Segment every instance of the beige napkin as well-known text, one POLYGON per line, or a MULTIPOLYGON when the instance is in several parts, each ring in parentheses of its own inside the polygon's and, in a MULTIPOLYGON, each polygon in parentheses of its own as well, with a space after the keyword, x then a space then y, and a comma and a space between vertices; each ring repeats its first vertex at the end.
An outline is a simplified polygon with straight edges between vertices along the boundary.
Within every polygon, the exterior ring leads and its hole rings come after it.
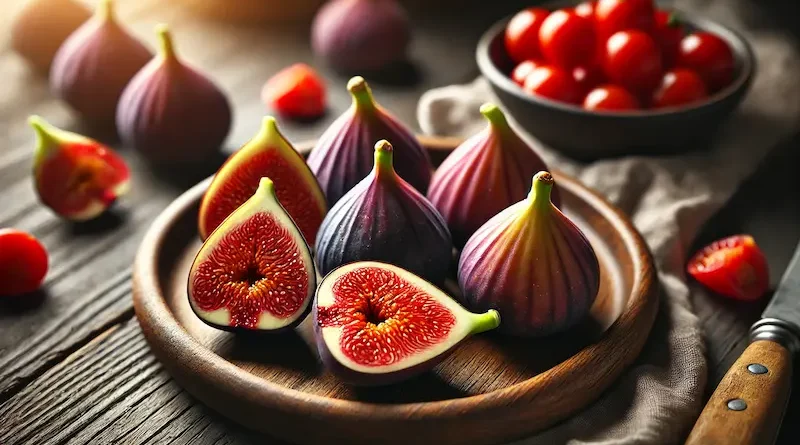
MULTIPOLYGON (((738 17, 752 17, 757 2, 750 0, 679 0, 674 3, 676 8, 718 20, 742 32, 752 44, 757 60, 757 73, 750 93, 709 151, 674 157, 633 157, 582 164, 569 160, 529 138, 548 164, 577 177, 585 184, 599 191, 630 216, 654 253, 663 296, 658 319, 640 359, 595 403, 574 417, 544 432, 514 444, 662 444, 679 443, 685 439, 702 407, 707 371, 701 327, 691 305, 692 295, 686 284, 684 265, 689 247, 702 224, 720 208, 772 147, 800 129, 800 57, 787 36, 764 27, 750 26, 738 17)), ((496 101, 485 79, 479 78, 470 84, 449 86, 426 92, 418 104, 418 119, 423 132, 433 135, 468 136, 487 125, 477 110, 484 101, 496 101)))

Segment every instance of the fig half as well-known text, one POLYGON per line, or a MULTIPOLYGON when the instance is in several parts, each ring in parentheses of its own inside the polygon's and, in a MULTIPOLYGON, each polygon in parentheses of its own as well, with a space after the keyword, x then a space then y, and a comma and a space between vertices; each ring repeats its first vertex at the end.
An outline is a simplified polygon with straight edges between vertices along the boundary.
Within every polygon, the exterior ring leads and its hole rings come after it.
POLYGON ((369 386, 394 383, 422 373, 438 364, 464 340, 472 335, 497 328, 500 324, 500 317, 497 311, 489 310, 481 314, 470 313, 441 290, 405 269, 382 262, 365 261, 347 264, 334 270, 322 280, 316 294, 313 310, 313 322, 318 349, 323 362, 332 373, 349 384, 369 386))
POLYGON ((190 305, 197 316, 211 326, 225 330, 266 331, 276 332, 290 328, 300 323, 310 308, 316 285, 316 273, 311 254, 303 235, 278 200, 273 182, 268 178, 262 178, 254 195, 232 213, 206 240, 197 255, 190 270, 188 289, 190 305))

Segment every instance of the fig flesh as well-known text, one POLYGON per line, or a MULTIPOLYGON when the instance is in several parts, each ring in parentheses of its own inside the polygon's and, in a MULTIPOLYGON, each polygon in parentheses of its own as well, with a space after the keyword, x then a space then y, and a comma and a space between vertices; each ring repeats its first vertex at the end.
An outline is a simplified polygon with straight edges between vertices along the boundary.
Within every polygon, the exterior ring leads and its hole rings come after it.
POLYGON ((393 149, 389 141, 381 140, 375 146, 373 171, 333 206, 323 221, 317 236, 316 257, 319 271, 323 275, 344 264, 355 261, 373 260, 387 262, 403 268, 437 285, 442 285, 450 268, 452 257, 452 244, 446 224, 431 203, 398 175, 393 168, 393 149))
POLYGON ((374 100, 370 89, 363 77, 357 76, 350 79, 347 87, 353 99, 350 108, 335 120, 322 135, 308 157, 308 165, 316 176, 330 205, 334 204, 347 192, 369 174, 372 168, 373 148, 375 141, 385 139, 393 142, 395 154, 395 167, 399 175, 421 193, 425 193, 430 182, 433 166, 427 153, 410 130, 374 100))
POLYGON ((407 379, 431 369, 445 358, 460 343, 472 335, 493 329, 500 325, 500 317, 494 309, 480 314, 470 313, 444 292, 421 278, 397 266, 379 262, 364 261, 348 264, 333 271, 322 280, 316 294, 312 313, 315 336, 322 361, 333 374, 347 383, 366 386, 388 384, 407 379))
POLYGON ((518 336, 542 336, 564 331, 582 321, 589 312, 597 296, 600 280, 599 262, 592 246, 581 230, 551 202, 550 197, 554 181, 550 172, 538 172, 534 178, 532 188, 528 198, 505 209, 482 226, 469 240, 462 251, 458 268, 458 279, 463 295, 463 303, 469 309, 475 311, 497 309, 503 319, 502 332, 518 336))
MULTIPOLYGON (((447 222, 456 248, 462 248, 469 237, 488 220, 507 207, 524 199, 529 190, 530 180, 537 172, 547 170, 545 163, 529 144, 523 141, 509 125, 503 113, 496 105, 487 103, 482 106, 480 111, 488 121, 486 128, 463 142, 448 156, 434 173, 427 196, 447 222)), ((560 200, 556 191, 553 201, 558 205, 560 200)))
POLYGON ((37 136, 37 142, 33 168, 35 188, 42 203, 62 217, 74 221, 83 221, 93 219, 106 211, 117 199, 129 190, 130 172, 124 160, 110 148, 90 138, 54 127, 38 116, 30 116, 29 121, 37 136))
POLYGON ((206 239, 213 230, 238 207, 253 195, 259 185, 261 177, 269 177, 274 182, 278 199, 300 229, 309 245, 313 245, 320 225, 327 211, 327 205, 323 194, 315 178, 300 155, 280 132, 274 117, 268 116, 263 119, 259 133, 230 157, 217 172, 202 199, 199 212, 199 232, 202 239, 206 239))
POLYGON ((122 93, 117 109, 117 126, 120 137, 128 145, 133 147, 151 162, 158 164, 197 164, 205 162, 217 152, 227 136, 231 125, 231 108, 226 96, 213 82, 185 63, 176 55, 170 33, 165 25, 158 25, 157 32, 161 45, 160 53, 135 75, 122 93))
POLYGON ((11 47, 38 71, 45 74, 49 72, 53 59, 59 48, 68 37, 91 16, 91 12, 80 0, 29 0, 16 15, 11 31, 11 47))
POLYGON ((232 213, 206 240, 197 255, 190 270, 188 289, 190 305, 197 316, 211 326, 225 330, 277 332, 291 328, 300 323, 309 311, 316 286, 316 274, 311 254, 302 234, 278 200, 273 182, 268 178, 262 178, 254 195, 232 213))

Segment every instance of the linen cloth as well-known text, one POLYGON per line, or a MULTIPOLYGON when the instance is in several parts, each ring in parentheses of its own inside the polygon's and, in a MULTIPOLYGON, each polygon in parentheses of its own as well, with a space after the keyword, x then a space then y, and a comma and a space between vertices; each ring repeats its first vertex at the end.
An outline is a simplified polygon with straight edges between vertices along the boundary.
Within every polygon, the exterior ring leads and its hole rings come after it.
MULTIPOLYGON (((601 398, 577 415, 533 437, 517 441, 515 445, 559 444, 669 444, 683 442, 703 407, 707 376, 707 363, 701 325, 692 310, 692 297, 684 269, 689 247, 704 222, 724 204, 772 148, 800 129, 800 57, 789 36, 758 22, 758 3, 751 0, 676 0, 672 6, 689 14, 697 14, 725 23, 743 34, 751 44, 757 60, 756 73, 750 92, 710 147, 689 154, 658 157, 633 156, 586 163, 575 162, 527 136, 509 115, 509 120, 537 150, 548 165, 574 176, 584 184, 598 191, 629 215, 653 252, 662 293, 659 315, 641 356, 601 398)), ((430 135, 467 137, 482 129, 487 123, 478 111, 481 104, 488 101, 498 103, 485 79, 480 77, 468 84, 447 86, 426 92, 418 103, 418 121, 423 132, 430 135)))

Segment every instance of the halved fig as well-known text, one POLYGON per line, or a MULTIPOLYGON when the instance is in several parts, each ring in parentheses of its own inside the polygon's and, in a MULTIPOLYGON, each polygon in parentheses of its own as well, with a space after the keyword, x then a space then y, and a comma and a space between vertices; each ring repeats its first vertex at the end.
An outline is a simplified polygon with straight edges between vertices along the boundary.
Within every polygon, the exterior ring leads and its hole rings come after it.
POLYGON ((259 133, 242 147, 227 160, 215 175, 201 202, 199 214, 199 230, 201 239, 205 240, 216 227, 255 192, 262 177, 269 177, 274 182, 277 195, 280 202, 295 222, 310 245, 314 246, 317 231, 327 211, 327 203, 317 180, 301 156, 280 132, 274 117, 268 116, 263 119, 259 133))
POLYGON ((497 328, 500 323, 499 313, 493 309, 481 314, 470 313, 441 290, 405 269, 386 263, 370 261, 362 261, 344 265, 332 271, 321 282, 316 294, 313 312, 313 320, 316 339, 322 361, 331 372, 347 383, 366 386, 388 384, 409 378, 429 370, 444 359, 456 346, 471 335, 497 328))
POLYGON ((188 289, 190 305, 197 316, 211 326, 225 330, 264 331, 281 331, 298 325, 310 309, 316 285, 316 273, 310 250, 301 232, 278 200, 273 182, 268 178, 262 178, 254 195, 238 208, 209 235, 196 257, 190 270, 188 289))

